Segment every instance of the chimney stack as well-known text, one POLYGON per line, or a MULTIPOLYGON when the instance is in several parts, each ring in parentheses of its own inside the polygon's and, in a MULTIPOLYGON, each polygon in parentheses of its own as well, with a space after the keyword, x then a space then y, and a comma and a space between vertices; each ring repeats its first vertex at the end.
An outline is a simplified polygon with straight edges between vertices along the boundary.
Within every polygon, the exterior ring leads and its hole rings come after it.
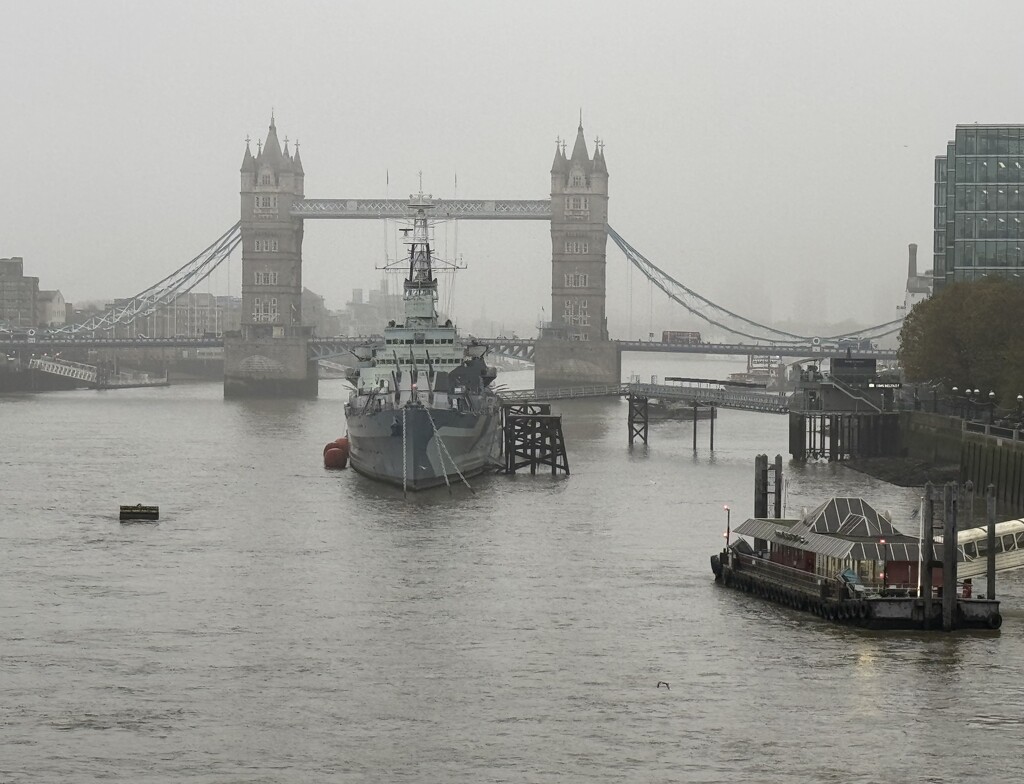
POLYGON ((909 250, 908 275, 908 280, 917 277, 917 249, 918 247, 916 243, 909 243, 909 250))

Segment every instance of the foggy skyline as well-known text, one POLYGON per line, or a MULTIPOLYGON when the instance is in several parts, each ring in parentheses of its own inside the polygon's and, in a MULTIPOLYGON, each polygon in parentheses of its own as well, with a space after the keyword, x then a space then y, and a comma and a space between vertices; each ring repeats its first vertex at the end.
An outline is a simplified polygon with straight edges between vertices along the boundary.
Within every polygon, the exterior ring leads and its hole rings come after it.
MULTIPOLYGON (((985 56, 958 57, 965 15, 1015 30, 1024 8, 1005 2, 966 7, 949 3, 648 3, 388 4, 269 3, 144 5, 96 2, 24 4, 6 10, 0 55, 6 77, 0 86, 5 119, 0 257, 24 256, 26 271, 73 302, 131 296, 178 268, 239 219, 239 169, 247 138, 264 139, 273 108, 281 136, 301 142, 307 198, 399 198, 417 190, 420 170, 425 191, 448 198, 471 198, 547 198, 556 136, 572 141, 581 109, 589 149, 602 138, 610 175, 609 223, 658 266, 703 295, 746 316, 790 319, 799 300, 818 299, 830 319, 875 323, 897 317, 906 279, 907 243, 919 244, 919 270, 931 267, 933 164, 958 123, 1024 123, 1017 81, 996 47, 985 56), (762 288, 773 302, 757 302, 762 288)), ((458 277, 453 310, 467 325, 484 309, 492 322, 533 321, 550 302, 551 249, 547 223, 460 223, 458 251, 470 267, 458 277)), ((377 286, 386 243, 382 222, 306 221, 303 284, 340 308, 355 289, 377 286)), ((608 314, 613 338, 703 325, 649 286, 608 242, 608 314)), ((231 265, 197 290, 238 293, 241 264, 237 250, 231 265)))

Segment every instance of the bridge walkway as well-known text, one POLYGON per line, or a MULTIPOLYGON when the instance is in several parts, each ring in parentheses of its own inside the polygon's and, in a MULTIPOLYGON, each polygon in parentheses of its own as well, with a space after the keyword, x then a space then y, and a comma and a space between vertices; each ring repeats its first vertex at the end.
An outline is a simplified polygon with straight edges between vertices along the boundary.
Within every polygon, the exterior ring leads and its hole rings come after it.
POLYGON ((663 400, 679 401, 704 406, 784 414, 789 412, 789 394, 784 394, 703 386, 652 384, 631 382, 614 385, 600 385, 546 389, 526 389, 497 391, 503 401, 508 403, 598 397, 614 397, 632 394, 663 400))
POLYGON ((677 401, 695 405, 782 414, 789 413, 789 394, 702 385, 689 385, 651 384, 634 382, 623 386, 628 388, 625 392, 665 401, 677 401))

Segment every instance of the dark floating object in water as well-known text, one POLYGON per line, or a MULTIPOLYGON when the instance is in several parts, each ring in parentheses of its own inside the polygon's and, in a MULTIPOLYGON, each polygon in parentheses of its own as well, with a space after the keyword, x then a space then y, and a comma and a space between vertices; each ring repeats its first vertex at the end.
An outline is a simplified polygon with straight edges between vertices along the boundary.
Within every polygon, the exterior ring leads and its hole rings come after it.
POLYGON ((133 520, 159 520, 159 506, 137 504, 133 506, 129 505, 120 505, 120 521, 133 520))
POLYGON ((659 687, 664 686, 667 690, 671 690, 668 682, 663 681, 659 681, 656 688, 661 688, 659 687))

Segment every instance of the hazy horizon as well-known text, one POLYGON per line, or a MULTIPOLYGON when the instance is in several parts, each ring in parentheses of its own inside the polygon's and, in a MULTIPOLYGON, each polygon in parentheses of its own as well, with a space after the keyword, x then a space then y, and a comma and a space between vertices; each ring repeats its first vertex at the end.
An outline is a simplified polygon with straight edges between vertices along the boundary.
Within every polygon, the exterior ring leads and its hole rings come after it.
MULTIPOLYGON (((242 5, 186 2, 164 6, 105 2, 24 4, 6 9, 0 60, 7 75, 0 88, 5 117, 0 257, 23 256, 27 273, 73 302, 131 296, 181 266, 239 218, 239 173, 246 137, 264 139, 273 109, 280 135, 301 143, 307 198, 401 197, 419 189, 447 198, 462 198, 547 198, 555 137, 573 139, 581 110, 589 149, 601 137, 610 174, 609 223, 656 264, 703 295, 744 315, 775 323, 800 315, 871 324, 894 318, 904 297, 908 242, 919 244, 919 270, 931 267, 933 164, 958 123, 1024 122, 1012 69, 998 67, 997 45, 983 57, 958 58, 966 6, 950 3, 649 3, 387 4, 267 3, 259 0, 242 5)), ((454 312, 461 322, 532 323, 549 304, 551 247, 547 223, 461 223, 457 251, 470 267, 458 279, 454 312)), ((377 286, 387 238, 380 222, 306 221, 303 283, 337 309, 358 289, 377 286)), ((608 242, 608 314, 613 338, 705 326, 649 286, 608 242)), ((237 250, 232 265, 196 290, 237 294, 241 259, 237 250)), ((1012 31, 1024 7, 1002 2, 986 4, 984 18, 1012 31)), ((440 251, 454 251, 454 229, 438 230, 449 238, 440 251)))

